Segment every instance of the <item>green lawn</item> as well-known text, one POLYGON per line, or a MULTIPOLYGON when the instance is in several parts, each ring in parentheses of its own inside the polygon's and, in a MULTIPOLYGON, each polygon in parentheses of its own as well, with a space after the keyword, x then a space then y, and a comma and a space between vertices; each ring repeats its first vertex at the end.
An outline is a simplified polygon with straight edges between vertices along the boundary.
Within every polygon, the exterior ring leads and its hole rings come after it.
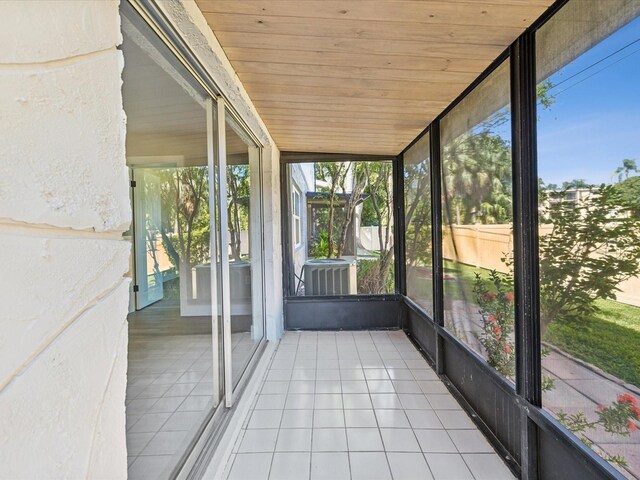
MULTIPOLYGON (((572 356, 579 358, 629 383, 640 386, 640 308, 627 305, 611 300, 598 300, 596 304, 600 308, 600 312, 590 319, 584 319, 580 322, 568 323, 556 322, 548 327, 544 340, 558 347, 572 356)), ((474 302, 473 286, 476 271, 482 272, 485 278, 487 270, 445 261, 444 268, 445 275, 449 277, 444 283, 445 296, 453 299, 474 302)), ((414 286, 414 292, 426 292, 431 290, 431 280, 426 279, 414 286)))
MULTIPOLYGON (((456 264, 453 262, 445 260, 443 265, 445 277, 444 286, 444 295, 450 299, 474 302, 473 286, 475 279, 475 272, 478 271, 488 275, 488 270, 473 267, 462 264, 456 264)), ((408 287, 415 297, 422 298, 431 298, 433 289, 431 278, 420 278, 417 282, 408 287)))
MULTIPOLYGON (((636 331, 640 334, 640 308, 609 300, 597 300, 596 304, 601 310, 601 317, 622 327, 625 327, 636 331)), ((638 344, 638 348, 640 349, 640 344, 638 344)))
POLYGON ((444 295, 456 300, 462 300, 470 302, 474 302, 473 286, 475 281, 475 272, 480 272, 486 279, 489 271, 481 268, 477 268, 445 260, 443 265, 445 278, 444 285, 444 295))
POLYGON ((594 365, 611 374, 633 385, 640 386, 640 308, 626 305, 613 301, 599 300, 598 305, 601 311, 591 319, 584 319, 580 322, 568 323, 556 322, 551 324, 548 328, 545 336, 545 340, 572 355, 594 365))

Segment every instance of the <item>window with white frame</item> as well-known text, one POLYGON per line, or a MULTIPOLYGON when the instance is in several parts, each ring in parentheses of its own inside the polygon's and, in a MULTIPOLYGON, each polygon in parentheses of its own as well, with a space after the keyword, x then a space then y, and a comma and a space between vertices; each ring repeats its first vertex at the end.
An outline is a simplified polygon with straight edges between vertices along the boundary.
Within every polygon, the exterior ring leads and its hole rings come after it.
POLYGON ((301 195, 300 191, 296 186, 292 185, 292 194, 291 201, 292 215, 291 214, 292 221, 292 231, 294 243, 295 248, 299 247, 302 243, 301 205, 301 195))

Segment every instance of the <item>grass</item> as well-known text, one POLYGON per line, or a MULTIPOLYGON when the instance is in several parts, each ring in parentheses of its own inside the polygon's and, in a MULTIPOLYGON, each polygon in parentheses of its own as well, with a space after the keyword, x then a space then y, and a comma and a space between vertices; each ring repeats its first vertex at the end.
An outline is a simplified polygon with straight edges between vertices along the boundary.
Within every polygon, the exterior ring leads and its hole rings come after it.
POLYGON ((443 266, 445 278, 444 285, 444 295, 452 299, 465 301, 474 302, 474 297, 473 288, 475 280, 475 273, 478 272, 484 277, 488 276, 489 270, 473 267, 466 265, 445 260, 443 266))
MULTIPOLYGON (((597 300, 596 305, 601 311, 601 317, 620 326, 634 330, 640 333, 640 308, 638 307, 628 305, 611 300, 597 300)), ((638 344, 638 348, 640 349, 640 344, 638 344)))
POLYGON ((597 304, 601 311, 592 318, 570 323, 554 322, 548 328, 545 336, 545 340, 573 356, 596 366, 620 379, 633 385, 640 386, 640 308, 631 306, 608 300, 598 300, 597 304))
MULTIPOLYGON (((473 287, 475 279, 475 272, 480 271, 488 273, 488 270, 473 267, 462 264, 457 264, 451 261, 445 260, 443 265, 445 278, 444 285, 444 293, 447 298, 457 300, 473 302, 474 300, 473 287)), ((433 285, 432 279, 422 277, 409 288, 415 297, 422 298, 431 298, 433 285)))
MULTIPOLYGON (((571 355, 593 365, 626 382, 640 387, 640 308, 624 304, 611 300, 597 300, 596 304, 601 311, 595 315, 578 322, 555 322, 548 327, 544 340, 556 346, 571 355)), ((444 282, 444 292, 446 297, 455 300, 474 302, 473 286, 476 271, 486 273, 486 270, 446 261, 444 262, 444 274, 450 278, 444 282)), ((414 292, 430 292, 432 281, 426 278, 413 288, 414 292)))

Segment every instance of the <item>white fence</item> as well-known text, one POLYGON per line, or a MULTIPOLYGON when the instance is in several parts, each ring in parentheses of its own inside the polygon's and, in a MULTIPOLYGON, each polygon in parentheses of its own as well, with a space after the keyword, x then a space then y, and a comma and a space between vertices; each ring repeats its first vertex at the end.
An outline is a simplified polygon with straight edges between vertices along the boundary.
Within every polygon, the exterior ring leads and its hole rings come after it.
POLYGON ((368 250, 373 251, 377 251, 380 249, 379 232, 380 227, 374 226, 362 226, 359 230, 359 242, 362 247, 368 250))

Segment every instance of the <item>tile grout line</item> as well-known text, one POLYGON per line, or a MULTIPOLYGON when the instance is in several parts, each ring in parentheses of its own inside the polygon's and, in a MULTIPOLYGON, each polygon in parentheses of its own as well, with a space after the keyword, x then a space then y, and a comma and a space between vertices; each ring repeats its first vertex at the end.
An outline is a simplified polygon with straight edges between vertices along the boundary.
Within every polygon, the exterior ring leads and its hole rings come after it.
MULTIPOLYGON (((415 429, 411 423, 407 416, 411 430, 420 450, 420 453, 425 462, 427 466, 427 468, 430 473, 432 478, 435 479, 436 477, 427 459, 420 443, 415 432, 415 429)), ((415 375, 411 369, 409 370, 414 380, 414 381, 419 382, 418 381, 415 375)), ((420 388, 426 400, 426 395, 422 389, 423 388, 420 388)), ((428 398, 427 401, 429 404, 431 408, 433 406, 428 402, 428 398)), ((432 409, 431 411, 436 411, 432 409)), ((437 418, 437 414, 435 414, 436 416, 437 418)))
MULTIPOLYGON (((434 472, 418 439, 415 433, 415 430, 409 421, 413 433, 416 440, 420 449, 421 454, 433 479, 436 479, 436 476, 434 472)), ((422 389, 422 387, 420 387, 427 401, 432 408, 432 410, 438 419, 439 422, 442 423, 430 402, 428 402, 428 398, 422 389)), ((413 370, 414 369, 410 369, 411 374, 417 383, 418 380, 413 370)), ((418 350, 411 344, 413 349, 417 352, 418 350)), ((445 431, 444 425, 442 425, 445 431)))
POLYGON ((318 341, 316 337, 316 367, 314 371, 314 385, 313 394, 314 398, 313 407, 311 411, 311 436, 309 450, 309 479, 311 479, 313 474, 313 468, 312 470, 313 460, 313 442, 314 436, 315 414, 315 408, 316 404, 315 400, 317 384, 318 358, 318 341))
MULTIPOLYGON (((269 479, 270 478, 277 449, 277 445, 283 420, 284 418, 284 414, 287 402, 293 374, 293 367, 287 384, 287 390, 285 394, 284 401, 281 411, 282 412, 277 432, 270 463, 266 478, 269 479)), ((299 345, 299 338, 297 338, 296 347, 296 354, 294 357, 294 368, 295 366, 295 359, 296 361, 299 345)), ((271 364, 270 367, 268 371, 271 371, 271 364)), ((275 361, 275 354, 274 359, 275 361)))
MULTIPOLYGON (((349 478, 353 478, 353 470, 351 464, 351 450, 349 446, 349 436, 347 433, 347 415, 346 410, 344 403, 344 393, 342 396, 342 415, 344 418, 344 434, 347 446, 347 463, 349 466, 349 478)), ((353 341, 360 365, 362 368, 362 361, 360 357, 360 353, 358 350, 358 345, 354 337, 353 341)), ((342 392, 342 369, 340 369, 340 389, 342 392)), ((340 358, 338 353, 338 366, 340 366, 340 358)), ((364 377, 364 369, 362 369, 362 374, 364 377)), ((367 387, 367 392, 369 391, 369 387, 367 387)), ((368 399, 371 400, 371 398, 368 399)))
MULTIPOLYGON (((461 458, 467 467, 467 468, 475 480, 475 476, 464 460, 464 458, 459 451, 457 446, 453 440, 450 436, 448 431, 449 429, 445 428, 443 423, 443 429, 447 436, 454 446, 456 450, 456 454, 461 458)), ((428 460, 427 461, 426 452, 422 451, 422 447, 418 441, 419 446, 428 468, 433 478, 437 478, 436 477, 428 460)), ((413 369, 410 369, 411 373, 415 380, 418 381, 413 369)), ((417 441, 417 437, 415 433, 415 429, 412 428, 413 433, 417 441)), ((428 402, 427 394, 421 389, 428 402)), ((430 406, 432 407, 432 411, 436 412, 436 411, 429 401, 430 406)), ((437 418, 439 419, 438 413, 435 413, 437 418)), ((415 349, 415 346, 412 347, 415 349)))
MULTIPOLYGON (((385 457, 390 474, 392 480, 394 478, 394 474, 389 461, 388 454, 384 439, 382 435, 379 423, 377 416, 376 410, 374 408, 374 413, 378 426, 380 437, 383 445, 385 457)), ((385 364, 385 370, 390 378, 387 369, 385 364)), ((403 414, 405 411, 404 407, 400 401, 401 406, 403 406, 403 414)), ((395 393, 395 386, 392 381, 393 388, 395 393)), ((394 343, 394 348, 398 349, 397 348, 394 343)), ((376 351, 378 348, 376 344, 376 351)), ((387 339, 389 336, 387 333, 387 339)), ((377 352, 380 354, 380 351, 377 352)), ((384 365, 384 359, 383 362, 384 365)), ((406 412, 405 415, 406 418, 406 412)), ((408 422, 408 417, 407 420, 408 422)))
MULTIPOLYGON (((347 462, 349 470, 349 478, 351 479, 353 478, 351 457, 350 453, 351 453, 349 445, 349 441, 347 432, 346 421, 346 417, 344 401, 344 393, 341 396, 342 401, 342 405, 343 415, 345 418, 345 434, 347 462)), ((358 359, 360 360, 359 353, 357 349, 357 345, 353 336, 353 333, 351 333, 351 337, 352 337, 355 348, 358 355, 358 359)), ((340 387, 342 393, 342 372, 340 369, 340 387)), ((338 353, 338 363, 340 368, 340 363, 339 352, 338 353)))
MULTIPOLYGON (((134 358, 133 363, 145 363, 153 365, 142 368, 138 365, 134 365, 136 373, 129 376, 130 381, 146 377, 150 381, 146 384, 136 386, 140 388, 136 395, 126 394, 126 407, 134 400, 151 402, 144 411, 138 414, 139 418, 127 427, 126 434, 131 435, 138 433, 145 433, 152 434, 151 438, 146 442, 138 454, 127 456, 133 459, 126 469, 133 467, 140 458, 171 456, 175 454, 144 454, 144 450, 149 447, 160 434, 171 432, 182 432, 182 430, 162 430, 176 414, 185 413, 203 413, 205 409, 178 411, 189 397, 209 397, 213 395, 192 395, 193 391, 203 383, 210 383, 202 381, 213 368, 213 364, 205 370, 191 370, 204 359, 209 360, 210 351, 200 345, 202 334, 188 335, 194 338, 179 342, 179 346, 173 343, 168 347, 164 347, 163 354, 158 351, 157 340, 150 341, 139 336, 129 344, 129 350, 135 345, 137 349, 149 350, 144 356, 134 358), (162 415, 167 414, 167 419, 161 423, 157 429, 147 432, 134 432, 130 431, 147 415, 162 415), (158 412, 150 412, 163 399, 182 397, 182 401, 172 411, 158 412), (193 384, 194 388, 186 394, 169 396, 166 393, 177 385, 186 385, 193 384), (161 396, 141 397, 145 391, 155 386, 157 388, 167 387, 161 396), (178 382, 182 377, 188 373, 200 374, 198 380, 187 382, 178 382), (162 377, 167 375, 178 376, 173 382, 156 383, 162 377), (162 359, 160 369, 156 362, 162 359)), ((128 365, 129 372, 133 365, 128 365)), ((186 436, 189 430, 184 430, 186 436)), ((128 383, 127 387, 134 386, 128 383)))
MULTIPOLYGON (((240 429, 240 431, 232 449, 232 453, 234 456, 232 463, 224 480, 226 480, 230 477, 236 462, 240 460, 240 451, 233 452, 236 443, 239 449, 243 442, 246 431, 246 427, 252 418, 258 401, 265 383, 267 379, 278 350, 281 344, 279 341, 278 346, 274 352, 265 372, 263 378, 259 380, 261 383, 255 394, 255 398, 251 402, 248 414, 248 419, 243 424, 240 429)), ((246 452, 247 454, 256 453, 266 453, 264 452, 246 452)), ((270 473, 271 463, 267 473, 267 478, 270 473)), ((273 456, 274 452, 272 452, 271 462, 273 461, 273 456)))
MULTIPOLYGON (((354 474, 348 435, 346 435, 347 429, 346 413, 347 409, 344 401, 345 391, 343 387, 343 382, 350 382, 361 379, 354 372, 360 371, 364 379, 368 398, 370 402, 376 424, 376 429, 381 440, 382 448, 391 479, 395 478, 390 461, 388 447, 381 433, 382 429, 378 415, 372 399, 372 393, 369 387, 369 381, 365 374, 366 370, 363 366, 363 362, 362 355, 374 350, 369 350, 369 339, 374 349, 376 354, 382 362, 384 373, 390 380, 389 369, 393 369, 400 368, 399 363, 393 359, 391 366, 386 365, 382 357, 383 353, 379 348, 383 348, 384 352, 390 352, 388 345, 392 343, 394 350, 391 352, 399 354, 407 369, 411 372, 412 381, 418 383, 418 378, 425 378, 423 374, 420 374, 421 368, 415 364, 411 364, 416 368, 409 368, 404 357, 407 356, 410 360, 412 352, 405 350, 403 342, 398 342, 386 331, 383 336, 372 337, 367 331, 367 339, 363 336, 353 334, 353 332, 348 332, 348 341, 344 341, 338 342, 338 335, 331 336, 331 342, 327 336, 315 335, 315 341, 305 338, 306 342, 301 343, 302 336, 298 336, 295 343, 295 347, 294 365, 291 369, 288 375, 289 380, 284 398, 284 403, 276 437, 276 442, 272 452, 269 467, 267 474, 270 476, 274 473, 275 454, 277 453, 277 443, 280 437, 284 418, 284 413, 288 398, 292 392, 293 386, 291 385, 295 376, 295 371, 303 369, 306 370, 306 365, 310 364, 310 356, 309 352, 305 352, 302 358, 298 359, 298 355, 304 351, 300 348, 310 347, 315 344, 315 367, 312 371, 314 376, 313 385, 313 389, 312 393, 314 401, 311 410, 311 429, 309 453, 309 465, 308 474, 310 479, 313 475, 313 466, 314 454, 313 448, 314 432, 316 428, 333 428, 332 426, 323 427, 319 427, 315 419, 316 413, 320 411, 316 407, 315 397, 318 395, 317 387, 318 377, 322 360, 326 359, 331 360, 333 365, 333 357, 337 355, 337 372, 339 380, 339 393, 342 403, 341 407, 345 433, 348 475, 352 478, 354 474), (296 360, 302 360, 301 367, 296 370, 295 365, 296 360), (357 366, 352 363, 355 358, 359 361, 357 366), (346 373, 355 375, 349 375, 345 378, 346 373), (381 341, 376 342, 374 338, 381 341), (346 367, 342 368, 344 363, 346 367)), ((431 477, 436 478, 433 469, 426 456, 428 453, 436 455, 447 455, 456 456, 462 461, 460 465, 465 467, 472 479, 478 478, 463 455, 458 446, 450 435, 449 430, 473 430, 475 429, 459 428, 449 429, 444 427, 432 405, 427 398, 427 404, 430 408, 420 408, 417 410, 429 410, 433 412, 443 428, 428 428, 422 430, 444 430, 448 439, 453 445, 455 450, 450 452, 424 452, 415 432, 416 430, 408 419, 407 410, 398 397, 400 411, 403 413, 412 431, 413 437, 420 449, 414 453, 419 453, 424 462, 431 477)), ((409 449, 405 450, 400 450, 392 453, 405 454, 413 454, 414 452, 409 449)), ((485 454, 490 455, 496 452, 471 451, 467 454, 485 454)), ((332 454, 340 453, 339 450, 329 450, 325 452, 316 452, 314 453, 332 454)), ((427 394, 420 386, 421 396, 426 398, 427 394)), ((266 375, 263 380, 259 395, 267 379, 266 375)), ((395 428, 404 429, 404 426, 396 426, 393 424, 390 428, 395 428)), ((373 453, 377 450, 362 451, 362 453, 373 453)), ((308 386, 302 389, 303 394, 308 391, 308 386)), ((399 395, 395 390, 394 384, 394 395, 399 395)), ((298 378, 302 379, 307 375, 303 375, 298 378)), ((359 406, 358 410, 364 408, 360 405, 356 405, 359 406)), ((374 368, 375 360, 370 368, 374 368)), ((429 366, 425 365, 427 370, 429 370, 429 366)), ((359 393, 357 388, 354 392, 359 393)), ((291 411, 301 410, 298 408, 291 411)), ((335 415, 334 418, 340 418, 335 415)), ((446 409, 443 411, 450 411, 446 409)), ((238 459, 237 456, 234 461, 238 459)))

